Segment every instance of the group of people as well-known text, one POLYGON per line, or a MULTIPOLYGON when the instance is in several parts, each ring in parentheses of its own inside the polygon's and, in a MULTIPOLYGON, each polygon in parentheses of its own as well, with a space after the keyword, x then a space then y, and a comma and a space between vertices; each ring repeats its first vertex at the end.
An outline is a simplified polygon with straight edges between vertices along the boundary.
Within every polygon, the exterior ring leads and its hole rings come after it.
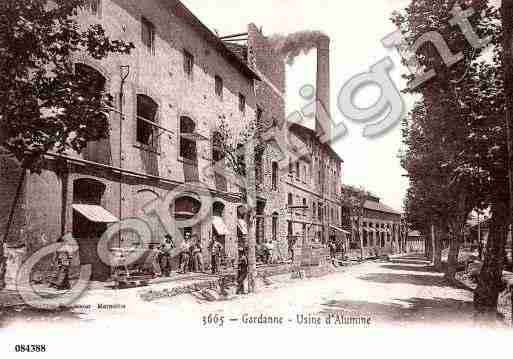
MULTIPOLYGON (((187 232, 181 245, 179 253, 179 266, 178 273, 183 274, 190 272, 195 272, 200 273, 205 271, 204 266, 202 252, 201 242, 197 236, 194 236, 187 232)), ((171 252, 175 247, 172 237, 166 234, 164 243, 158 247, 158 252, 156 260, 158 264, 162 276, 169 277, 171 272, 171 252)), ((220 269, 223 250, 224 249, 221 243, 215 238, 214 239, 209 248, 211 259, 211 266, 212 274, 218 274, 220 269)))

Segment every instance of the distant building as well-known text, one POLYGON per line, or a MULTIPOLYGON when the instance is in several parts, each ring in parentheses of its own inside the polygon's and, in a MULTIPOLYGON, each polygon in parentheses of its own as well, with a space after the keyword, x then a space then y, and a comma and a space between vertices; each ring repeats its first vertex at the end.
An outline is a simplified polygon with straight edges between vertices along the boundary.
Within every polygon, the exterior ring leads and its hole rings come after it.
POLYGON ((420 231, 409 231, 407 239, 406 248, 408 252, 423 252, 425 249, 425 243, 426 239, 425 236, 420 233, 420 231))
POLYGON ((403 229, 401 217, 401 213, 381 202, 379 198, 367 192, 348 187, 344 187, 343 191, 352 193, 351 195, 353 202, 352 208, 345 207, 346 229, 347 227, 347 218, 349 215, 351 226, 351 235, 349 243, 350 256, 359 257, 363 254, 363 258, 388 254, 397 254, 406 251, 406 240, 403 229))

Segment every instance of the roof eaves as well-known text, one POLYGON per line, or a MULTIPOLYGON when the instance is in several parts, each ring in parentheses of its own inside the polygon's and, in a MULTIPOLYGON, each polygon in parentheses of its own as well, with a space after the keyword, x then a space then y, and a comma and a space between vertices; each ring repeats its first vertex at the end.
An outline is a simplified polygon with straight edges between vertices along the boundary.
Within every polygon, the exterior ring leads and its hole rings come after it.
POLYGON ((243 74, 251 79, 261 80, 260 76, 246 63, 242 60, 224 44, 222 40, 215 34, 198 18, 180 1, 176 0, 170 0, 165 3, 171 3, 172 10, 175 15, 183 19, 194 28, 208 41, 212 43, 221 54, 227 58, 227 60, 234 64, 243 74))

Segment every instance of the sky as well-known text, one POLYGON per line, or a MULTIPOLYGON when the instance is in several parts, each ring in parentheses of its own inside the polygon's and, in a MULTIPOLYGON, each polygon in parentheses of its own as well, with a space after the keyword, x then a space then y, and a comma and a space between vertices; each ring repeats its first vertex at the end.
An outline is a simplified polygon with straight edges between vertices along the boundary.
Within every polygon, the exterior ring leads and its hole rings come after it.
MULTIPOLYGON (((392 12, 404 8, 409 0, 364 0, 345 2, 338 0, 320 0, 316 1, 298 0, 261 0, 257 1, 237 0, 181 0, 205 25, 223 35, 245 32, 249 23, 253 23, 262 28, 265 35, 271 35, 277 33, 286 34, 306 30, 319 30, 331 37, 331 108, 332 116, 336 122, 343 122, 349 129, 349 133, 332 146, 343 159, 343 184, 361 186, 380 197, 383 202, 396 209, 401 211, 408 184, 404 169, 401 168, 398 153, 402 147, 401 136, 401 124, 399 123, 390 131, 378 138, 368 139, 362 136, 363 124, 353 122, 343 117, 336 107, 336 101, 339 91, 349 79, 363 72, 368 72, 371 66, 386 57, 390 57, 396 66, 390 73, 398 89, 404 88, 405 84, 400 75, 406 70, 400 65, 400 58, 395 50, 387 49, 382 46, 381 39, 396 30, 390 19, 392 12)), ((297 59, 293 66, 287 66, 287 114, 300 109, 307 103, 299 96, 299 89, 306 84, 315 85, 316 55, 315 50, 297 59)), ((360 107, 371 106, 379 97, 380 93, 378 87, 367 87, 358 92, 354 100, 356 105, 360 107)), ((413 100, 404 98, 406 114, 413 100)))

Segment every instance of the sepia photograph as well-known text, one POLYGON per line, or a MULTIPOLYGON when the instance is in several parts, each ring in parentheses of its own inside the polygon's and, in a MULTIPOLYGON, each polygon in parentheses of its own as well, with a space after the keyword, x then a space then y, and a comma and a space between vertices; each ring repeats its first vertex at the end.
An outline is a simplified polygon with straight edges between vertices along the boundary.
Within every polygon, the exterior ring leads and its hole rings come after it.
POLYGON ((199 357, 373 356, 423 357, 436 349, 443 356, 482 357, 511 352, 513 316, 513 0, 318 0, 0 0, 0 356, 10 358, 24 353, 55 357, 171 355, 199 357))

